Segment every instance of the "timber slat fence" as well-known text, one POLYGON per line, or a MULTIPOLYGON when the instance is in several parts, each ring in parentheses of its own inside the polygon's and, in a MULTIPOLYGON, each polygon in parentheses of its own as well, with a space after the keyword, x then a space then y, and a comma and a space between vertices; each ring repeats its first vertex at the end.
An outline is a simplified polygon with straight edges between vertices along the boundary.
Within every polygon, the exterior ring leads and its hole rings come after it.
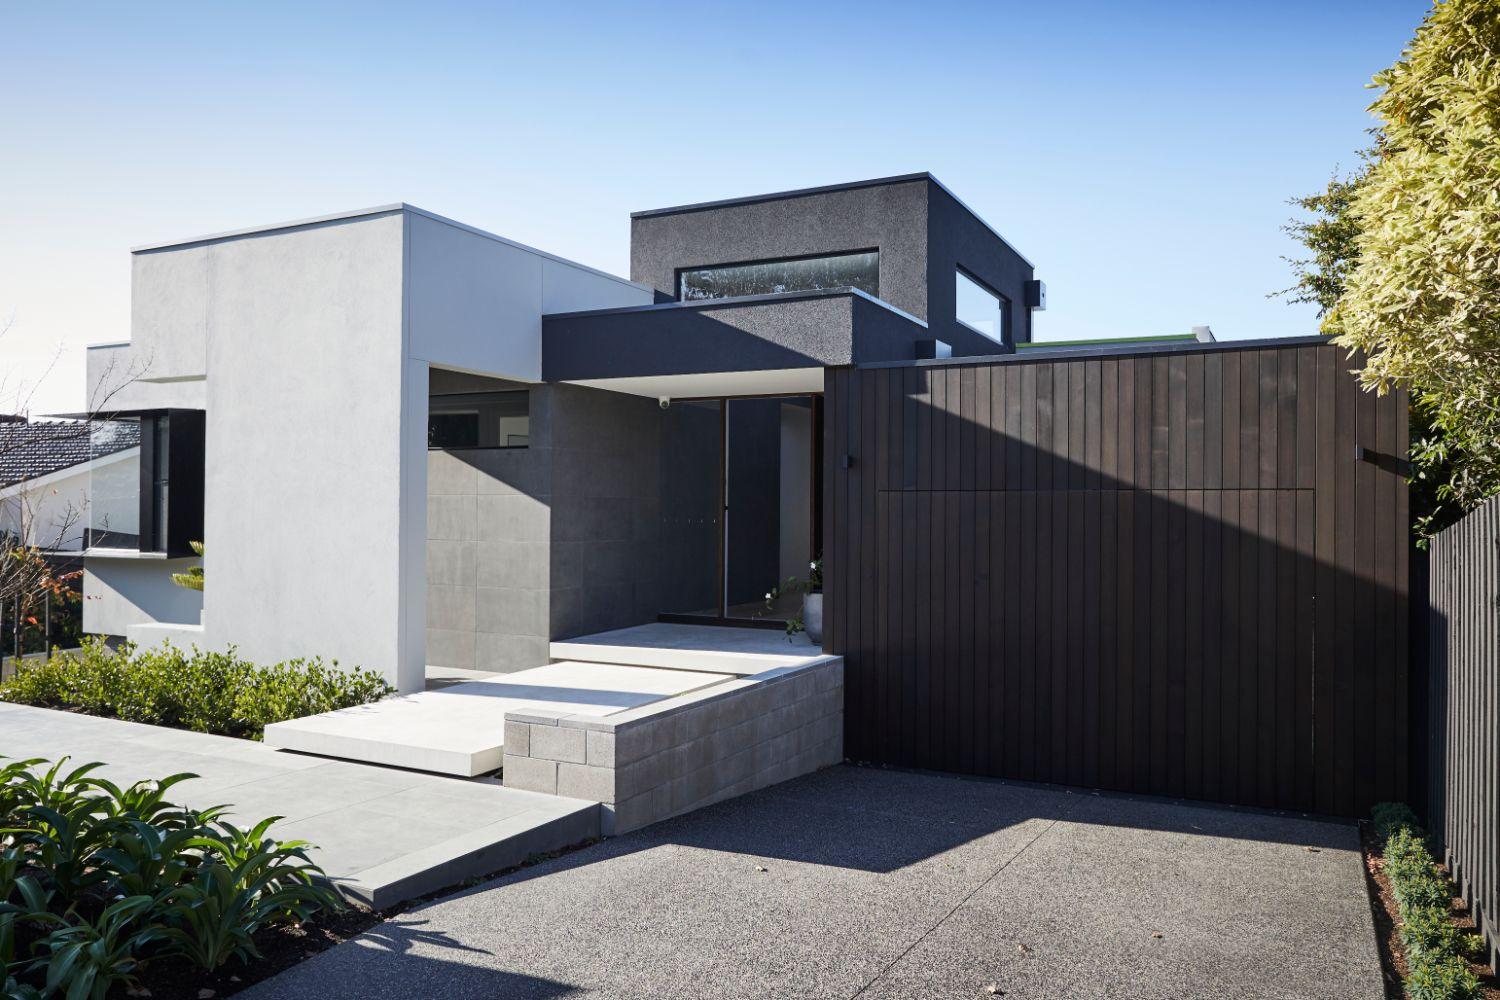
POLYGON ((830 370, 825 386, 825 648, 846 659, 846 753, 852 758, 888 764, 1349 816, 1364 816, 1375 802, 1407 798, 1408 555, 1406 398, 1361 391, 1343 350, 1319 343, 1247 348, 1223 344, 1167 353, 994 359, 830 370))
POLYGON ((1500 497, 1496 497, 1433 538, 1430 551, 1430 594, 1431 627, 1429 759, 1431 770, 1428 822, 1443 842, 1445 859, 1489 944, 1491 965, 1500 962, 1500 936, 1495 925, 1500 904, 1500 497))

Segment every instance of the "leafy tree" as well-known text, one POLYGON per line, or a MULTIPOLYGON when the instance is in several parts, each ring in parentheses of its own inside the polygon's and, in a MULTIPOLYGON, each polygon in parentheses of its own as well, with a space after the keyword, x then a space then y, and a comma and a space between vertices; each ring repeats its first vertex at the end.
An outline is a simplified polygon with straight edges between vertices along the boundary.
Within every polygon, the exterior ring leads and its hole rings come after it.
POLYGON ((1382 393, 1398 383, 1409 387, 1412 401, 1412 505, 1416 531, 1423 537, 1443 528, 1485 498, 1500 492, 1500 0, 1443 0, 1434 5, 1400 61, 1374 78, 1383 92, 1370 109, 1381 120, 1363 166, 1348 178, 1334 178, 1323 192, 1293 201, 1315 217, 1290 223, 1285 229, 1311 250, 1311 257, 1292 261, 1298 281, 1281 295, 1319 305, 1323 330, 1344 347, 1364 352, 1368 360, 1360 376, 1366 387, 1382 393))
POLYGON ((1371 152, 1360 154, 1366 164, 1346 177, 1333 176, 1324 191, 1291 199, 1290 203, 1313 215, 1312 219, 1293 219, 1281 228, 1312 252, 1307 258, 1282 258, 1292 265, 1297 280, 1291 287, 1272 294, 1287 297, 1290 302, 1316 304, 1320 318, 1326 316, 1343 293, 1348 276, 1358 259, 1357 238, 1361 229, 1349 210, 1355 193, 1368 173, 1371 152))

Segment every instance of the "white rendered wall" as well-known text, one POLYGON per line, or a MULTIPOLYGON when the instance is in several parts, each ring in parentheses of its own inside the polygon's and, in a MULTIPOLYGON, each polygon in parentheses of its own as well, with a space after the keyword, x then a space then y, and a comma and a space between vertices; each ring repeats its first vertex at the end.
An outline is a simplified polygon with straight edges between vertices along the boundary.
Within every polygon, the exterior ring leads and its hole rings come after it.
POLYGON ((197 563, 195 559, 168 560, 133 558, 104 558, 90 557, 85 560, 83 615, 83 630, 90 633, 124 636, 139 623, 156 622, 193 625, 201 622, 204 594, 174 585, 169 576, 197 563))
MULTIPOLYGON (((91 386, 113 365, 113 374, 146 372, 113 395, 109 408, 202 407, 206 412, 203 644, 217 649, 233 644, 248 658, 264 662, 314 655, 383 672, 403 691, 421 690, 425 679, 428 371, 432 365, 515 379, 540 379, 542 312, 646 304, 651 291, 402 205, 385 210, 136 251, 132 342, 89 351, 91 386)), ((181 606, 165 600, 169 568, 162 560, 90 560, 85 588, 99 596, 85 628, 118 634, 151 622, 183 622, 181 606)))
POLYGON ((244 656, 261 663, 314 655, 382 672, 406 688, 414 682, 402 673, 402 345, 403 213, 395 213, 251 235, 211 245, 213 288, 208 300, 205 502, 205 625, 211 646, 236 645, 244 656))

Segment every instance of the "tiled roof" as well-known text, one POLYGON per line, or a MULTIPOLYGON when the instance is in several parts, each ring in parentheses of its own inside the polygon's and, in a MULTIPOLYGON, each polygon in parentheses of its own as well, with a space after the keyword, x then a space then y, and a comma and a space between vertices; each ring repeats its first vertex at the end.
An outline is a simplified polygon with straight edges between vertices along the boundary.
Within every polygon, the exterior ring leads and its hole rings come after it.
POLYGON ((40 422, 0 421, 0 489, 23 481, 47 475, 87 461, 92 457, 102 457, 139 444, 139 424, 133 421, 85 422, 40 422))

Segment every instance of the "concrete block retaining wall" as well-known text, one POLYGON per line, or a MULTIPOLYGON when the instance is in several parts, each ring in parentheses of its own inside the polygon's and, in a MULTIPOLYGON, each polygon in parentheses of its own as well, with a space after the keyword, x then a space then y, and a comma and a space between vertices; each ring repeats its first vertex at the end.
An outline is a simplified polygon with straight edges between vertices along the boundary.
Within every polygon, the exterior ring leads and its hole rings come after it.
POLYGON ((809 664, 770 670, 603 718, 548 712, 508 712, 505 717, 504 784, 510 787, 602 802, 603 833, 619 834, 838 763, 843 759, 843 659, 825 656, 809 664))

